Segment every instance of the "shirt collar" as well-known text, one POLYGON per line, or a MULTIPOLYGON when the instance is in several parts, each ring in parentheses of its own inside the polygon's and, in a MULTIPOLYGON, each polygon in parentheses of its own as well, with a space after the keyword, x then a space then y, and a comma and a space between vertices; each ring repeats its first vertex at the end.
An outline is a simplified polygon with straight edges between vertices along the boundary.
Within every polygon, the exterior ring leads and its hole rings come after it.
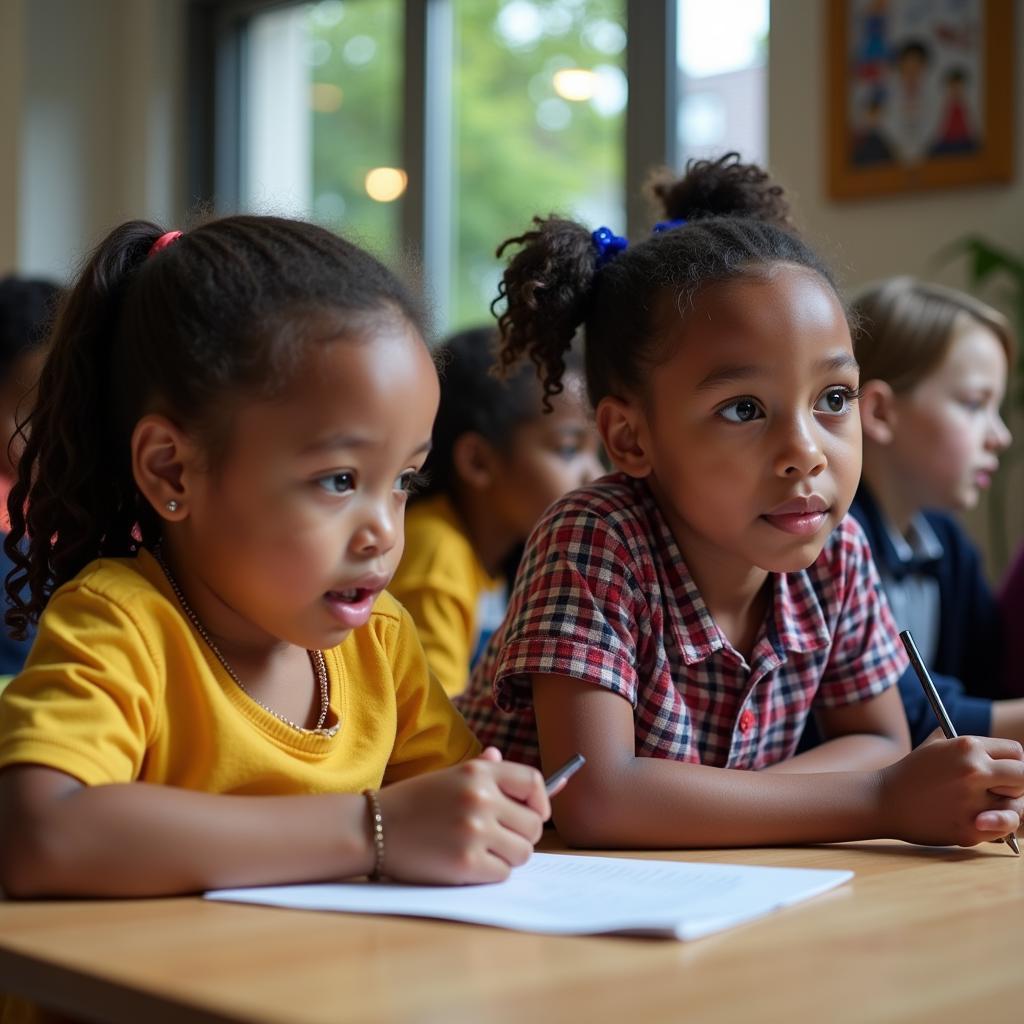
POLYGON ((937 561, 943 557, 944 550, 940 540, 924 515, 918 514, 911 520, 906 535, 898 529, 882 514, 882 523, 897 558, 904 563, 921 563, 937 561))
MULTIPOLYGON (((649 509, 656 542, 655 549, 664 553, 670 577, 671 591, 680 613, 681 651, 684 664, 689 665, 700 663, 727 646, 727 640, 715 622, 688 569, 673 535, 653 495, 644 482, 640 480, 643 490, 643 500, 649 509)), ((769 573, 769 582, 773 592, 769 614, 773 647, 779 650, 804 653, 829 645, 832 639, 824 612, 806 570, 793 573, 769 573)))
POLYGON ((854 502, 855 515, 862 523, 876 563, 883 578, 899 581, 909 573, 922 573, 934 575, 944 553, 942 543, 924 514, 920 513, 912 519, 909 539, 890 523, 868 487, 862 480, 854 502))
POLYGON ((777 650, 804 653, 818 650, 832 643, 832 636, 825 613, 807 570, 801 570, 796 572, 771 574, 770 578, 774 584, 772 607, 775 636, 773 643, 777 650))

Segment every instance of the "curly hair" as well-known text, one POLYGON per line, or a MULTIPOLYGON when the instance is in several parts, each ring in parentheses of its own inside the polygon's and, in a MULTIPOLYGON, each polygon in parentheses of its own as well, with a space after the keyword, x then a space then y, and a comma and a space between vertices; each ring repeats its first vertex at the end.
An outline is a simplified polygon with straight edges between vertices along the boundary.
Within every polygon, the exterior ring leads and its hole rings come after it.
POLYGON ((788 201, 782 187, 773 181, 765 170, 756 164, 742 162, 738 153, 730 151, 716 160, 692 160, 688 162, 683 178, 678 178, 668 168, 654 172, 648 182, 648 190, 664 212, 666 219, 694 221, 719 216, 746 217, 772 223, 791 231, 795 230, 788 201))
POLYGON ((317 226, 275 217, 234 216, 200 225, 150 257, 150 251, 164 229, 147 221, 130 221, 114 229, 88 257, 77 281, 60 306, 25 437, 26 444, 8 500, 11 529, 3 545, 14 566, 5 579, 10 608, 4 616, 11 635, 20 638, 40 616, 53 591, 98 556, 127 557, 160 539, 160 519, 136 489, 129 447, 134 426, 145 412, 159 409, 200 440, 210 466, 215 468, 226 447, 237 401, 280 394, 308 344, 365 327, 378 316, 406 320, 422 332, 421 310, 394 275, 365 251, 317 226))
POLYGON ((497 314, 501 336, 500 363, 507 368, 526 358, 538 369, 546 396, 560 390, 565 355, 581 326, 584 331, 584 365, 589 399, 595 407, 604 396, 644 392, 648 371, 664 357, 664 341, 704 287, 725 280, 762 274, 773 263, 802 265, 820 276, 840 299, 832 274, 812 249, 791 230, 783 190, 755 165, 741 164, 734 153, 717 160, 691 162, 684 177, 673 184, 658 178, 653 191, 663 201, 665 217, 687 223, 655 234, 600 266, 590 228, 556 215, 533 218, 533 228, 500 244, 497 256, 514 247, 492 308, 497 314))

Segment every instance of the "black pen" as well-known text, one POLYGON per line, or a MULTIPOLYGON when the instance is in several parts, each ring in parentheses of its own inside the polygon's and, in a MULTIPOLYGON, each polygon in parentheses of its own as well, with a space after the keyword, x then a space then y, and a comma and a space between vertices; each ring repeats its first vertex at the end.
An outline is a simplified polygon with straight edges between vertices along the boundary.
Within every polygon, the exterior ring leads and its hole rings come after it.
MULTIPOLYGON (((956 738, 958 734, 942 702, 909 630, 903 630, 899 635, 931 706, 941 726, 944 736, 948 739, 956 738)), ((1004 841, 1008 844, 1015 854, 1019 856, 1020 852, 1016 836, 1011 833, 1006 836, 1004 841)))
POLYGON ((587 762, 582 754, 577 753, 547 778, 544 783, 546 794, 551 795, 558 785, 572 776, 587 762))

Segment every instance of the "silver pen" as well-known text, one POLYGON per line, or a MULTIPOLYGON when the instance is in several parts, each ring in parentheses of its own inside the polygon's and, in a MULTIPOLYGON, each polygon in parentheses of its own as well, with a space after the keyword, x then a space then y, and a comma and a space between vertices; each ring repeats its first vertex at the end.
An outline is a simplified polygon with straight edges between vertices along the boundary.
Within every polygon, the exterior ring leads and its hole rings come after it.
POLYGON ((546 793, 550 796, 560 783, 570 778, 587 762, 582 754, 577 753, 547 778, 544 783, 546 793))
MULTIPOLYGON (((909 630, 903 630, 899 635, 935 715, 939 721, 943 734, 947 739, 956 738, 958 734, 942 702, 909 630)), ((1006 836, 1004 841, 1008 844, 1015 854, 1019 856, 1020 852, 1016 836, 1011 833, 1006 836)))

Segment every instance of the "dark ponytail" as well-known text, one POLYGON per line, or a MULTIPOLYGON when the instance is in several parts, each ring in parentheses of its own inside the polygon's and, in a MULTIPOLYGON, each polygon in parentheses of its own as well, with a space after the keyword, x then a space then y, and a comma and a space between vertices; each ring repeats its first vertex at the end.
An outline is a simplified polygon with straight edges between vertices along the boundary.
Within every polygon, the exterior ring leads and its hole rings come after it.
POLYGON ((658 232, 601 264, 589 227, 554 216, 534 220, 534 229, 507 241, 498 248, 499 257, 511 245, 521 246, 508 263, 494 307, 506 302, 499 318, 502 365, 509 366, 525 356, 538 368, 546 396, 560 390, 565 352, 579 327, 585 331, 584 362, 589 398, 594 407, 607 395, 643 394, 650 369, 666 357, 666 346, 700 290, 713 283, 764 272, 765 266, 782 262, 804 266, 821 276, 835 293, 836 285, 827 267, 789 227, 789 209, 781 190, 757 165, 741 164, 735 153, 714 161, 691 161, 683 178, 673 183, 660 175, 651 188, 662 202, 665 220, 686 222, 658 232))
POLYGON ((23 638, 28 624, 35 618, 19 593, 27 585, 35 601, 45 605, 56 580, 70 579, 89 559, 84 552, 99 552, 107 535, 124 540, 139 512, 131 513, 127 531, 124 527, 128 504, 135 505, 123 462, 111 445, 106 418, 100 411, 108 408, 112 342, 125 288, 162 230, 150 222, 134 221, 120 226, 92 253, 78 281, 59 307, 52 335, 52 347, 40 375, 37 402, 27 422, 18 426, 25 445, 8 501, 11 529, 3 545, 14 566, 5 582, 13 606, 5 615, 15 637, 23 638), (53 524, 61 527, 55 535, 44 532, 53 524), (27 555, 21 541, 28 536, 27 555))
POLYGON ((160 410, 199 439, 212 468, 226 449, 233 412, 239 399, 272 397, 285 387, 307 344, 365 328, 373 317, 386 316, 423 328, 419 308, 395 277, 368 253, 321 228, 280 218, 238 216, 202 224, 150 257, 149 253, 163 229, 146 221, 131 221, 115 229, 89 257, 78 280, 59 309, 34 408, 27 423, 26 445, 8 501, 11 528, 4 547, 14 565, 5 582, 10 606, 4 618, 13 636, 21 637, 42 612, 53 591, 97 557, 124 557, 158 541, 161 520, 138 493, 132 473, 130 442, 135 423, 148 411, 160 410))

